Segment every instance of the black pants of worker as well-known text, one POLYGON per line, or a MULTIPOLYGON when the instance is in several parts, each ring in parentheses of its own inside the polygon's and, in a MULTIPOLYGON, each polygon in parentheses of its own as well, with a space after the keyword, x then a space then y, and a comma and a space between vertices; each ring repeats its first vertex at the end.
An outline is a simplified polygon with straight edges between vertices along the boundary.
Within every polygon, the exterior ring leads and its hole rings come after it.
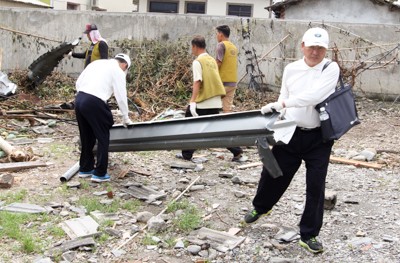
POLYGON ((323 142, 320 128, 307 131, 297 128, 288 145, 275 145, 272 150, 273 154, 277 161, 284 175, 274 179, 269 174, 265 168, 263 168, 256 195, 253 201, 253 205, 256 211, 260 213, 265 213, 272 209, 275 204, 277 203, 288 187, 295 174, 298 170, 304 159, 306 170, 306 203, 300 223, 300 231, 301 237, 306 239, 318 236, 323 223, 325 183, 331 150, 333 145, 333 141, 323 142))
MULTIPOLYGON (((200 117, 201 116, 210 115, 219 114, 219 109, 196 109, 196 111, 200 117)), ((182 150, 182 157, 187 160, 189 160, 192 158, 193 154, 196 150, 182 150)), ((243 153, 243 150, 239 147, 227 147, 227 148, 234 156, 238 156, 238 155, 243 153)), ((193 117, 190 111, 190 106, 188 106, 185 113, 185 117, 193 117)))
POLYGON ((110 129, 114 123, 113 120, 112 114, 107 104, 103 101, 95 96, 81 92, 79 92, 76 97, 75 102, 75 110, 79 128, 81 144, 80 171, 85 172, 90 171, 94 169, 94 175, 103 176, 107 173, 108 163, 108 154, 110 133, 110 129), (97 161, 95 164, 93 149, 97 141, 97 146, 96 157, 97 161))

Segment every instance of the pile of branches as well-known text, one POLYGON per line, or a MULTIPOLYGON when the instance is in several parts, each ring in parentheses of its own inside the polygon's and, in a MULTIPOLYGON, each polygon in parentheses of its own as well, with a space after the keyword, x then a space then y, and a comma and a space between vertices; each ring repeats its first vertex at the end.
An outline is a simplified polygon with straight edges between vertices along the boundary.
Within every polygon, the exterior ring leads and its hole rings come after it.
POLYGON ((183 108, 187 104, 191 94, 192 78, 191 66, 193 58, 190 52, 190 46, 184 41, 173 42, 167 41, 145 40, 135 47, 133 55, 131 51, 132 64, 128 78, 128 91, 130 98, 134 100, 143 109, 150 114, 156 114, 161 112, 167 108, 183 108))
MULTIPOLYGON (((185 40, 172 41, 164 40, 144 40, 140 42, 132 40, 121 40, 113 43, 118 49, 130 54, 132 63, 127 79, 128 98, 140 107, 142 114, 141 121, 149 120, 169 108, 176 109, 184 109, 187 105, 192 92, 192 71, 191 66, 194 58, 191 53, 189 41, 185 40)), ((18 99, 7 102, 13 104, 7 109, 31 109, 50 104, 58 104, 73 101, 75 92, 75 79, 60 72, 54 72, 41 84, 33 90, 28 90, 23 82, 27 75, 27 71, 14 71, 8 78, 19 86, 18 99)), ((257 109, 267 102, 272 101, 276 98, 267 98, 274 94, 268 93, 266 94, 243 87, 237 90, 235 98, 236 111, 257 109)), ((130 110, 134 112, 136 108, 130 103, 130 110)))

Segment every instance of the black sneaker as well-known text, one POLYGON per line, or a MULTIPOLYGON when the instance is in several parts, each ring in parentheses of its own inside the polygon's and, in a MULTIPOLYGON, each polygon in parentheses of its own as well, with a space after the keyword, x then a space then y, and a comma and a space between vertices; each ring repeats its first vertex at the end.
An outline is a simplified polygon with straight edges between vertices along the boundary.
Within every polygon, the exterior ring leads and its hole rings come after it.
POLYGON ((311 238, 306 240, 306 239, 301 238, 299 241, 300 246, 304 248, 313 253, 319 253, 323 252, 323 248, 322 243, 318 242, 315 237, 313 237, 311 238))
POLYGON ((271 211, 271 210, 265 213, 259 213, 254 209, 245 215, 244 220, 247 224, 253 223, 263 216, 268 215, 271 211))

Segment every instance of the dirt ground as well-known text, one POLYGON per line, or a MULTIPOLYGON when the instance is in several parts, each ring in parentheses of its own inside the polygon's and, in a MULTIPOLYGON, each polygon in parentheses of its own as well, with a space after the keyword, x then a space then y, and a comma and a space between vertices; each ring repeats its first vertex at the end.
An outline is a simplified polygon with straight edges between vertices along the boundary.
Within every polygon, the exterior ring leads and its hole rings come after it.
MULTIPOLYGON (((382 169, 373 169, 335 163, 330 165, 326 188, 337 193, 338 201, 335 208, 326 212, 320 238, 325 247, 325 253, 314 256, 300 248, 296 242, 277 244, 274 240, 275 234, 284 227, 296 227, 300 219, 304 198, 304 166, 299 171, 287 192, 270 215, 249 226, 244 226, 241 221, 247 209, 251 209, 251 202, 255 193, 261 168, 237 169, 240 164, 230 162, 231 154, 225 149, 200 150, 195 153, 209 160, 203 164, 204 169, 199 171, 172 169, 169 164, 177 161, 175 155, 178 151, 110 153, 110 168, 111 182, 106 186, 75 177, 71 181, 88 181, 88 187, 75 190, 65 190, 59 178, 78 161, 79 157, 77 126, 59 121, 53 134, 41 134, 29 133, 29 144, 15 146, 25 149, 31 148, 38 160, 48 162, 49 166, 23 170, 14 172, 15 181, 11 189, 0 189, 0 198, 23 189, 27 191, 25 202, 43 205, 47 202, 66 203, 74 204, 79 197, 112 188, 115 196, 122 193, 121 189, 128 183, 139 183, 165 192, 167 197, 159 206, 142 202, 137 212, 146 211, 156 214, 163 210, 170 201, 200 175, 197 185, 204 185, 203 189, 188 192, 181 197, 195 205, 201 212, 203 221, 200 225, 225 232, 232 228, 240 228, 239 236, 247 238, 242 244, 233 250, 225 253, 217 252, 215 256, 208 258, 210 262, 400 262, 400 203, 399 199, 400 183, 399 173, 400 169, 400 103, 359 99, 358 106, 361 123, 335 143, 333 155, 348 158, 352 153, 371 148, 378 152, 372 163, 382 164, 382 169), (235 183, 229 178, 220 177, 223 172, 240 178, 241 183, 235 183), (127 169, 131 170, 123 179, 116 177, 127 169), (133 171, 141 171, 147 175, 140 174, 133 171)), ((78 250, 73 262, 196 262, 200 256, 159 244, 156 248, 150 248, 143 243, 145 233, 141 233, 121 248, 125 252, 117 258, 110 252, 126 241, 126 234, 121 238, 111 237, 105 242, 98 242, 95 251, 78 250)), ((0 246, 0 262, 31 262, 40 257, 46 258, 46 252, 53 244, 69 238, 64 236, 50 239, 43 251, 27 254, 17 249, 18 245, 14 240, 3 237, 0 246)), ((126 233, 136 224, 143 228, 144 224, 131 220, 136 215, 122 211, 117 213, 121 220, 113 227, 126 233)), ((249 163, 260 161, 255 147, 249 147, 244 150, 249 163)), ((170 238, 185 240, 188 234, 168 232, 156 235, 163 240, 170 238)), ((54 224, 78 215, 71 213, 67 217, 57 220, 54 224)), ((2 126, 17 127, 9 120, 7 124, 2 120, 2 126)))

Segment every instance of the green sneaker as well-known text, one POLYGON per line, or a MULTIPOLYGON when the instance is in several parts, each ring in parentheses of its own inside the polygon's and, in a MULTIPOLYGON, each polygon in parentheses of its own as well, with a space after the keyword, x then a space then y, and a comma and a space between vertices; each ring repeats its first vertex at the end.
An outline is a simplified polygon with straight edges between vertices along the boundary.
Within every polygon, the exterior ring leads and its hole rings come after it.
POLYGON ((299 241, 300 246, 304 248, 313 253, 319 253, 323 252, 323 248, 322 243, 318 242, 315 237, 313 237, 311 238, 306 240, 302 238, 299 241))
POLYGON ((245 215, 244 220, 247 224, 253 223, 259 219, 260 218, 269 214, 270 214, 271 210, 265 213, 259 213, 254 209, 245 215))

